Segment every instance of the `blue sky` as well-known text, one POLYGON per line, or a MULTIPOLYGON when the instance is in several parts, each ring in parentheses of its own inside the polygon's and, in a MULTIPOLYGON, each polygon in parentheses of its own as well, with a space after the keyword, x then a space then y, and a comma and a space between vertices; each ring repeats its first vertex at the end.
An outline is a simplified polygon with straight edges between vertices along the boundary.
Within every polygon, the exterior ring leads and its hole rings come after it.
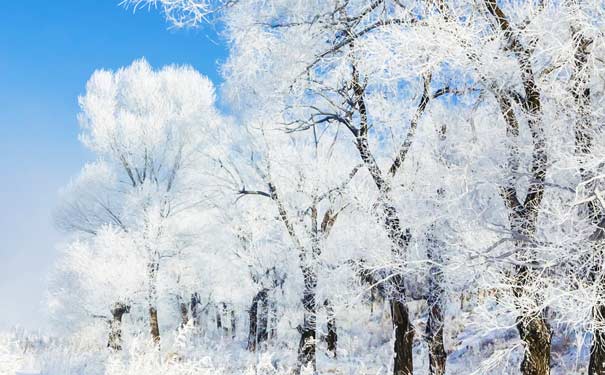
POLYGON ((196 30, 171 30, 158 11, 143 9, 134 13, 119 6, 119 0, 31 0, 27 1, 0 1, 0 207, 0 306, 0 329, 20 325, 30 329, 46 328, 44 300, 47 276, 56 258, 56 245, 63 236, 54 229, 51 216, 58 199, 58 190, 77 174, 81 166, 93 157, 78 143, 77 96, 83 93, 86 81, 96 68, 116 69, 144 56, 155 67, 173 63, 190 64, 219 84, 218 65, 228 55, 223 44, 212 27, 196 30))

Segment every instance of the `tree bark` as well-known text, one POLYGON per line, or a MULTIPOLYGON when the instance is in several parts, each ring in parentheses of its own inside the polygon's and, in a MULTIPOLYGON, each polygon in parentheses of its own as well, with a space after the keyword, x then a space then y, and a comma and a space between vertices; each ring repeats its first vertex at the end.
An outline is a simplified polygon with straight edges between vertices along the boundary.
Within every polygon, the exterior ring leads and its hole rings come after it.
POLYGON ((160 333, 159 328, 158 315, 157 310, 155 306, 149 306, 150 326, 150 331, 152 339, 154 343, 159 344, 160 342, 160 333))
MULTIPOLYGON (((589 364, 589 368, 588 375, 605 375, 605 331, 600 327, 593 330, 593 339, 589 364)), ((593 319, 603 322, 605 315, 605 305, 601 304, 597 304, 593 309, 593 319)))
POLYGON ((394 375, 413 375, 413 346, 414 330, 409 318, 409 312, 405 302, 394 299, 390 299, 392 319, 395 333, 394 354, 395 354, 394 363, 394 375))
POLYGON ((441 287, 435 279, 435 275, 441 271, 435 270, 431 266, 429 284, 434 284, 429 287, 429 292, 427 300, 428 310, 428 317, 426 331, 429 353, 429 374, 434 375, 441 375, 445 374, 447 355, 444 346, 443 338, 444 324, 444 320, 443 309, 444 311, 443 291, 441 287))
POLYGON ((194 327, 195 326, 199 325, 199 309, 201 301, 198 293, 193 293, 191 296, 190 308, 191 312, 191 318, 193 322, 194 327))
POLYGON ((236 316, 234 308, 233 310, 232 308, 230 312, 231 318, 231 335, 232 339, 235 339, 236 335, 236 316))
POLYGON ((258 343, 265 343, 268 339, 268 300, 266 292, 264 298, 259 301, 258 308, 259 311, 258 316, 258 343))
POLYGON ((111 311, 112 319, 110 322, 110 331, 108 341, 108 347, 113 350, 117 351, 122 350, 122 318, 124 314, 130 312, 130 306, 122 303, 115 303, 111 311))
POLYGON ((317 311, 316 298, 317 277, 316 273, 313 269, 303 266, 304 288, 302 302, 304 311, 303 320, 303 324, 298 327, 301 336, 298 351, 298 358, 299 368, 311 366, 314 372, 316 371, 316 315, 317 311))
POLYGON ((258 293, 253 299, 252 305, 249 310, 249 327, 248 342, 247 349, 252 352, 256 351, 257 345, 257 338, 258 338, 257 334, 258 326, 257 328, 258 297, 258 293))
POLYGON ((157 275, 159 267, 159 262, 150 262, 148 265, 149 287, 148 304, 150 331, 151 336, 154 343, 159 345, 160 341, 160 334, 158 318, 157 305, 157 275))
POLYGON ((217 304, 216 307, 216 315, 215 313, 216 319, 216 326, 218 331, 220 332, 222 331, 222 327, 221 310, 220 304, 217 304))
POLYGON ((261 316, 264 312, 266 315, 266 309, 261 308, 263 305, 267 306, 268 290, 265 288, 258 292, 253 299, 249 312, 249 316, 250 322, 248 340, 248 345, 247 349, 250 351, 256 351, 259 343, 260 344, 268 338, 267 330, 267 318, 261 316))
MULTIPOLYGON (((536 316, 529 320, 519 320, 517 326, 520 336, 525 345, 525 354, 521 366, 521 373, 525 375, 545 375, 550 374, 550 360, 551 338, 550 330, 544 318, 540 316, 536 316)), ((519 317, 522 319, 527 317, 519 317)))
POLYGON ((269 303, 269 337, 270 339, 274 339, 276 337, 277 333, 277 305, 273 299, 271 299, 269 303))
POLYGON ((338 338, 337 331, 336 319, 333 307, 329 299, 324 300, 324 306, 326 310, 327 320, 327 329, 326 342, 328 351, 332 353, 333 357, 336 358, 337 356, 337 342, 338 338))
POLYGON ((429 374, 434 375, 441 375, 445 374, 447 355, 444 347, 443 334, 445 321, 444 317, 445 297, 443 287, 443 276, 441 268, 443 261, 441 254, 444 250, 444 243, 436 238, 435 225, 433 225, 429 231, 427 253, 427 257, 431 264, 429 272, 427 303, 428 307, 428 315, 426 331, 429 353, 429 374))
POLYGON ((177 296, 177 302, 179 307, 181 319, 180 327, 182 328, 186 326, 187 325, 189 321, 188 310, 187 305, 180 296, 177 296))

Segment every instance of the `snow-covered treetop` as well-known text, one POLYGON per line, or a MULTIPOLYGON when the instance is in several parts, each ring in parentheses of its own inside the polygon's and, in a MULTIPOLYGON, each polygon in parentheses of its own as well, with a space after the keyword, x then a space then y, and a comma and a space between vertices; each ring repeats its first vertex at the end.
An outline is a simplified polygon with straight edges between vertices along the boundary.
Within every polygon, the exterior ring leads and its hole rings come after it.
POLYGON ((103 70, 96 71, 88 82, 86 94, 79 99, 82 110, 80 122, 83 131, 81 137, 83 143, 103 159, 120 164, 124 169, 132 185, 140 185, 148 179, 165 181, 167 190, 171 183, 172 175, 196 145, 200 127, 213 127, 217 125, 214 106, 215 96, 213 84, 206 78, 190 67, 168 66, 155 72, 143 58, 126 67, 114 72, 103 70))

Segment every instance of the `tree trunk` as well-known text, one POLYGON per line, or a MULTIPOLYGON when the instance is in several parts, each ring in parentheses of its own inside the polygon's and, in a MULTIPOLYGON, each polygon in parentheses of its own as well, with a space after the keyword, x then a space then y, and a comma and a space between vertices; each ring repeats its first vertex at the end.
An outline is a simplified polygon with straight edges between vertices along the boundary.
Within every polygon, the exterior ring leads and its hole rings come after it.
POLYGON ((249 313, 250 324, 249 328, 248 345, 247 349, 250 351, 256 351, 259 344, 266 340, 267 336, 266 317, 262 319, 263 310, 262 306, 267 304, 267 289, 263 289, 257 293, 253 299, 249 313), (261 320, 266 323, 261 324, 261 320))
POLYGON ((390 304, 393 324, 395 333, 394 354, 394 375, 413 375, 413 343, 414 331, 409 316, 409 312, 405 302, 398 299, 391 299, 390 304))
POLYGON ((156 307, 152 306, 149 306, 150 326, 150 331, 152 339, 154 343, 159 344, 160 340, 160 333, 159 328, 158 315, 156 307))
MULTIPOLYGON (((605 333, 601 327, 594 329, 589 366, 589 375, 605 375, 605 333)), ((604 324, 605 312, 605 305, 599 304, 593 308, 593 319, 597 321, 597 326, 604 324)))
POLYGON ((428 307, 428 316, 426 330, 426 334, 428 342, 429 356, 429 374, 434 375, 441 375, 445 374, 447 355, 445 351, 443 340, 443 334, 445 321, 444 316, 445 297, 443 287, 443 276, 441 266, 443 264, 442 253, 446 245, 436 237, 436 229, 434 224, 429 231, 428 238, 427 257, 431 264, 429 271, 427 303, 428 307))
POLYGON ((446 366, 447 355, 444 348, 443 337, 444 318, 443 317, 442 301, 440 299, 436 300, 429 295, 428 301, 429 313, 426 331, 427 332, 429 353, 429 374, 434 375, 444 375, 446 366))
POLYGON ((274 300, 275 299, 271 299, 269 303, 269 338, 273 340, 276 336, 277 330, 277 306, 274 300))
POLYGON ((298 358, 299 370, 304 367, 311 366, 314 372, 316 371, 316 317, 317 311, 316 298, 317 276, 314 270, 308 267, 303 267, 304 286, 303 297, 302 301, 304 310, 303 323, 298 329, 301 335, 298 351, 298 358))
POLYGON ((216 307, 216 315, 215 313, 216 319, 216 326, 218 331, 221 332, 222 330, 221 310, 221 309, 220 305, 217 304, 216 307))
POLYGON ((550 374, 550 360, 551 334, 545 319, 541 316, 533 316, 528 321, 527 317, 518 317, 517 328, 521 338, 525 344, 525 352, 523 360, 521 364, 521 373, 524 375, 546 375, 550 374))
POLYGON ((247 349, 252 352, 256 351, 257 343, 257 320, 258 302, 257 297, 258 299, 258 293, 253 299, 251 307, 249 311, 249 329, 248 342, 247 349))
POLYGON ((152 262, 148 264, 149 288, 149 293, 148 300, 149 308, 148 306, 149 315, 150 331, 152 339, 155 344, 160 344, 160 334, 158 318, 157 305, 157 275, 159 267, 159 262, 152 262))
POLYGON ((259 301, 258 308, 258 343, 265 343, 268 339, 268 300, 266 292, 263 298, 259 301))
POLYGON ((332 354, 335 359, 337 355, 337 338, 338 340, 337 332, 336 319, 335 315, 334 310, 329 299, 324 300, 324 305, 326 309, 327 321, 327 331, 326 340, 327 348, 332 354))
POLYGON ((108 346, 110 349, 118 351, 122 349, 122 331, 121 327, 122 323, 122 318, 124 314, 130 312, 130 306, 126 305, 122 303, 116 303, 111 311, 112 317, 110 324, 110 330, 108 342, 108 346))
POLYGON ((199 325, 199 308, 201 301, 198 293, 193 293, 191 296, 190 308, 191 312, 191 318, 193 322, 194 327, 195 326, 199 325))
POLYGON ((180 296, 177 296, 177 304, 178 302, 181 318, 181 322, 180 327, 182 328, 187 325, 189 321, 188 310, 187 305, 180 296))
POLYGON ((233 309, 232 308, 230 313, 231 317, 231 335, 232 339, 235 339, 236 335, 236 319, 235 310, 233 309))
POLYGON ((223 322, 223 318, 225 318, 225 316, 228 310, 227 307, 227 303, 223 302, 216 305, 217 310, 216 314, 217 318, 217 328, 223 335, 227 336, 229 333, 229 326, 227 325, 227 321, 223 322))
MULTIPOLYGON (((397 273, 391 280, 391 310, 394 329, 395 329, 394 357, 394 375, 409 375, 413 374, 413 344, 414 330, 409 315, 409 311, 406 305, 406 294, 403 276, 397 273)), ((397 258, 404 259, 405 257, 404 251, 406 250, 410 239, 409 230, 404 231, 401 227, 399 218, 396 209, 389 204, 384 204, 385 216, 385 221, 384 225, 387 230, 387 233, 393 244, 392 251, 397 258)))

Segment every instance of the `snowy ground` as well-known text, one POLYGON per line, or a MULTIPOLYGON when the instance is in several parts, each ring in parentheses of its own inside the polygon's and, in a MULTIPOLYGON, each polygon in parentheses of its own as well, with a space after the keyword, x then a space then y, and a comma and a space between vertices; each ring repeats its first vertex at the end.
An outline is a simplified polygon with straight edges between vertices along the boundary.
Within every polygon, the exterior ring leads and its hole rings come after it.
MULTIPOLYGON (((135 337, 128 338, 124 352, 110 355, 103 344, 103 330, 82 332, 69 338, 52 339, 16 330, 0 336, 0 375, 170 375, 209 374, 275 375, 292 373, 296 359, 297 331, 288 328, 287 317, 280 322, 282 335, 274 340, 263 350, 253 353, 246 351, 245 334, 238 332, 236 339, 211 332, 200 334, 190 327, 171 335, 165 333, 161 352, 153 351, 145 340, 135 337)), ((355 375, 360 374, 388 375, 391 371, 391 346, 388 310, 383 306, 370 313, 367 308, 351 309, 340 322, 337 358, 328 357, 324 344, 318 346, 318 373, 323 374, 355 375)), ((495 329, 478 326, 471 311, 458 310, 448 326, 445 345, 448 351, 447 374, 517 374, 522 351, 514 326, 495 329)), ((555 330, 553 341, 553 375, 585 375, 589 343, 581 337, 555 330)), ((415 374, 427 374, 427 351, 422 339, 423 321, 420 315, 416 321, 415 374)))

